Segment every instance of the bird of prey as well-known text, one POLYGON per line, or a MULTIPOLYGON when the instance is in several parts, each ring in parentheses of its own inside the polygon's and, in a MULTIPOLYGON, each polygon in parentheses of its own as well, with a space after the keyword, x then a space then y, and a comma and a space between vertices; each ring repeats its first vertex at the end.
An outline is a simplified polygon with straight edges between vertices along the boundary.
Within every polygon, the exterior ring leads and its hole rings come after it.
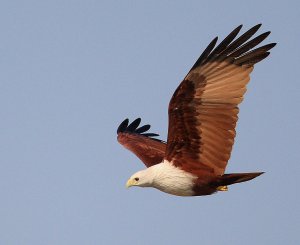
POLYGON ((180 196, 196 196, 209 195, 219 191, 228 191, 228 185, 248 181, 262 174, 264 172, 240 173, 233 173, 225 174, 225 169, 230 157, 236 133, 235 129, 238 118, 239 106, 246 91, 246 86, 250 79, 250 74, 253 70, 255 64, 260 62, 268 56, 270 51, 277 43, 272 43, 257 47, 261 42, 269 36, 270 32, 265 32, 252 38, 261 26, 259 23, 238 37, 237 37, 243 25, 238 26, 221 42, 216 47, 217 37, 212 40, 177 88, 170 101, 168 110, 169 120, 167 142, 155 138, 159 134, 149 133, 144 133, 150 129, 150 125, 139 126, 141 122, 140 117, 129 124, 129 120, 125 119, 117 129, 118 141, 126 148, 134 153, 145 164, 147 168, 132 175, 128 181, 126 186, 153 187, 170 194, 180 196))

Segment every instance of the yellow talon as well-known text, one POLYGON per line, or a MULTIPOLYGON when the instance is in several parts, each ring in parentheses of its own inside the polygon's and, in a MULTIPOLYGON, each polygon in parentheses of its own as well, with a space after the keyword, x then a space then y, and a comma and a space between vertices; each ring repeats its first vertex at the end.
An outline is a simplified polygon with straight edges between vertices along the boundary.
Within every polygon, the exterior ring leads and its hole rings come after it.
POLYGON ((220 186, 216 188, 218 189, 216 190, 221 191, 228 191, 228 187, 226 186, 220 186))

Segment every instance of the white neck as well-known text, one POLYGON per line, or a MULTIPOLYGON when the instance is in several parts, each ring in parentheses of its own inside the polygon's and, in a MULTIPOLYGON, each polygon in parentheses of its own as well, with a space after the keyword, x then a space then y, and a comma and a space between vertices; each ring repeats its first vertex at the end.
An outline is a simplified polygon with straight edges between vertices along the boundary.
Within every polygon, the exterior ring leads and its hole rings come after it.
POLYGON ((192 188, 194 184, 194 181, 197 177, 191 174, 176 167, 166 160, 160 164, 155 165, 145 170, 153 180, 151 186, 160 190, 164 192, 169 193, 174 195, 185 196, 190 196, 194 194, 192 188))

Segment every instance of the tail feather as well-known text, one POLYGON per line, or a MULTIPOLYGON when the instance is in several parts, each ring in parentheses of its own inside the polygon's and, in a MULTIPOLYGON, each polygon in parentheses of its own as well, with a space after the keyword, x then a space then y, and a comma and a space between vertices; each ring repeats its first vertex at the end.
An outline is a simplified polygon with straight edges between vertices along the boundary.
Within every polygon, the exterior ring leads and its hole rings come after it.
POLYGON ((265 172, 255 172, 253 173, 242 173, 224 174, 225 175, 221 176, 220 183, 219 185, 221 186, 225 186, 237 183, 239 183, 251 180, 255 178, 264 173, 265 172))

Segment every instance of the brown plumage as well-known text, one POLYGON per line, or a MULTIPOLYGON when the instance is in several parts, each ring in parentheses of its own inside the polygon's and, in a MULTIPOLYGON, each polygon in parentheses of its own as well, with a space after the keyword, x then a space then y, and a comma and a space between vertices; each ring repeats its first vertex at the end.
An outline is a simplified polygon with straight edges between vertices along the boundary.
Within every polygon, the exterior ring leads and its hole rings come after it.
POLYGON ((167 144, 162 141, 152 138, 158 134, 141 134, 150 129, 149 124, 139 128, 140 118, 128 126, 128 118, 121 124, 118 130, 118 138, 119 142, 134 153, 149 167, 162 162, 164 160, 173 166, 197 177, 193 181, 193 187, 194 195, 207 195, 213 193, 220 187, 253 179, 263 172, 254 173, 224 174, 232 149, 236 133, 235 129, 238 118, 239 106, 246 91, 246 86, 250 79, 250 74, 253 70, 255 64, 266 58, 269 54, 269 50, 277 44, 272 43, 256 48, 271 32, 266 32, 252 39, 251 38, 261 26, 260 24, 253 27, 234 41, 242 27, 241 25, 234 29, 216 48, 217 38, 213 39, 175 91, 169 105, 169 123, 167 144))

